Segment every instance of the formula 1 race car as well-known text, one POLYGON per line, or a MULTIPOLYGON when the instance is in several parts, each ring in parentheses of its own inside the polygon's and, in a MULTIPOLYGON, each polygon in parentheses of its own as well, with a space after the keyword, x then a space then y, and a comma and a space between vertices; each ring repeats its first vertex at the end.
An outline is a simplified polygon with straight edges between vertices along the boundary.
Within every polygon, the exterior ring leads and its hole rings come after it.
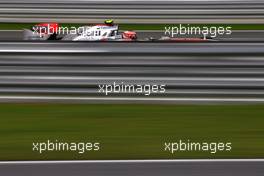
POLYGON ((118 25, 114 24, 113 20, 106 20, 104 24, 99 24, 90 26, 72 27, 71 28, 58 26, 60 25, 56 23, 43 23, 33 26, 31 30, 25 29, 24 32, 24 40, 53 40, 76 41, 132 41, 149 41, 172 42, 197 42, 216 41, 208 37, 194 38, 173 38, 165 36, 161 37, 162 38, 156 39, 151 37, 143 39, 138 39, 136 32, 132 31, 125 31, 120 34, 118 25))
POLYGON ((132 31, 125 31, 120 34, 119 33, 118 29, 118 25, 114 25, 113 20, 106 20, 104 24, 99 24, 91 26, 82 26, 78 28, 72 27, 70 29, 66 27, 60 27, 59 24, 55 23, 43 23, 33 26, 31 30, 25 29, 24 32, 24 40, 59 40, 82 41, 135 41, 137 38, 136 32, 132 31))

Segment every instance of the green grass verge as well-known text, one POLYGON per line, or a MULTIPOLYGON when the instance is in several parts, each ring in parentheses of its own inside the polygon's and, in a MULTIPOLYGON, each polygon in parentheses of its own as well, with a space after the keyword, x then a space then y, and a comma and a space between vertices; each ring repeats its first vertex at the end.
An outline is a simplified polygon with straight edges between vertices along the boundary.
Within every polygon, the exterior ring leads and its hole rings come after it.
MULTIPOLYGON (((225 27, 230 26, 232 27, 232 30, 264 30, 264 25, 262 24, 190 24, 190 26, 201 26, 199 27, 206 26, 210 27, 213 26, 217 26, 215 27, 221 26, 225 27)), ((164 30, 165 26, 176 26, 177 24, 172 25, 158 24, 145 24, 147 25, 141 24, 121 24, 119 25, 121 30, 164 30)), ((25 28, 29 29, 30 28, 35 24, 38 24, 36 23, 0 23, 0 30, 20 30, 25 28)), ((68 24, 64 23, 60 25, 67 27, 74 26, 76 27, 84 25, 85 24, 68 24)))
POLYGON ((52 160, 63 159, 146 159, 169 158, 264 158, 264 105, 243 106, 233 105, 228 106, 208 105, 201 106, 195 105, 101 105, 54 105, 44 104, 38 105, 30 104, 26 105, 20 104, 0 104, 0 160, 44 160, 48 159, 52 160), (57 140, 70 142, 97 141, 101 143, 101 152, 87 152, 83 154, 78 154, 75 152, 48 152, 41 154, 32 151, 32 142, 43 142, 49 139, 52 140, 57 140), (208 152, 176 152, 174 155, 164 152, 164 142, 174 141, 178 141, 179 139, 200 142, 204 141, 209 142, 232 142, 232 150, 228 152, 217 152, 215 155, 208 152))

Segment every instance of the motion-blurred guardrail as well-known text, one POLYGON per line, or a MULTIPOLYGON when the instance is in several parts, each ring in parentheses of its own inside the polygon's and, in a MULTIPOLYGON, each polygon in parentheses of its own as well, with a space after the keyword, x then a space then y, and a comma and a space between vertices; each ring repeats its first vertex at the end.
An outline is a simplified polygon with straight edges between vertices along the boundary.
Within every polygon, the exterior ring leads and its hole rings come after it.
POLYGON ((85 54, 89 56, 99 55, 110 56, 134 56, 132 55, 141 56, 166 56, 193 55, 197 54, 206 55, 211 55, 215 56, 220 54, 221 55, 251 55, 249 56, 258 55, 264 55, 264 42, 232 42, 210 41, 196 43, 186 42, 153 42, 149 41, 137 42, 122 42, 117 41, 109 42, 88 42, 90 41, 82 42, 63 42, 59 41, 47 42, 43 41, 39 42, 22 42, 0 42, 0 53, 35 53, 58 54, 85 54))
POLYGON ((206 44, 181 44, 111 43, 46 43, 41 42, 29 43, 25 42, 15 43, 4 43, 0 42, 0 102, 74 102, 95 103, 116 102, 129 103, 133 102, 148 103, 190 103, 205 102, 213 103, 217 102, 226 103, 264 103, 264 52, 262 43, 239 43, 229 44, 223 43, 214 45, 210 43, 206 44), (118 84, 139 85, 166 85, 166 93, 152 93, 146 96, 144 93, 137 93, 125 92, 104 94, 99 92, 99 85, 109 85, 114 83, 118 84), (209 53, 205 50, 210 50, 214 51, 209 53), (200 49, 200 55, 194 55, 198 53, 200 49))
POLYGON ((117 23, 234 23, 264 23, 264 2, 259 0, 225 1, 217 0, 219 1, 150 1, 146 0, 134 1, 109 1, 105 0, 101 1, 83 1, 79 0, 73 1, 66 0, 54 1, 22 0, 24 1, 8 1, 2 0, 0 3, 0 22, 48 22, 83 23, 93 23, 102 22, 103 19, 110 18, 115 19, 117 23))

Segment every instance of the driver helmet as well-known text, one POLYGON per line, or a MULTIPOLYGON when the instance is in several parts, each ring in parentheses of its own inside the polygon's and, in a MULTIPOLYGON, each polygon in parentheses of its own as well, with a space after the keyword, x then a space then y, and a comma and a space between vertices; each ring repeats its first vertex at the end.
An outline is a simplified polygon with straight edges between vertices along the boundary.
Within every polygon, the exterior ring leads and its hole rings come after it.
POLYGON ((107 25, 113 25, 114 23, 115 22, 111 19, 107 19, 109 20, 105 20, 104 23, 107 25))

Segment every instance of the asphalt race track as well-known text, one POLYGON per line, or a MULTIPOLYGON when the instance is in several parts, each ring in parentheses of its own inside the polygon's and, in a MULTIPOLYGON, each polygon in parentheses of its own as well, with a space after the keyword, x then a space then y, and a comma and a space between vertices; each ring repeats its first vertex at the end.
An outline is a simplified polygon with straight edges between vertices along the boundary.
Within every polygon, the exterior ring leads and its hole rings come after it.
POLYGON ((199 103, 203 102, 208 103, 264 103, 264 57, 263 43, 216 43, 212 42, 204 43, 94 43, 81 42, 79 43, 63 42, 36 42, 32 43, 28 42, 2 42, 0 45, 0 101, 5 102, 68 102, 89 103, 93 102, 108 103, 199 103), (166 93, 159 93, 147 95, 124 92, 120 93, 111 93, 107 95, 99 91, 99 85, 113 84, 115 82, 119 84, 166 85, 166 93))
POLYGON ((65 176, 113 176, 262 176, 264 171, 264 161, 254 161, 225 160, 221 161, 217 160, 202 161, 174 161, 169 161, 87 161, 89 162, 84 161, 76 162, 72 161, 58 162, 44 162, 8 163, 0 164, 1 175, 8 176, 56 176, 62 175, 65 176))

